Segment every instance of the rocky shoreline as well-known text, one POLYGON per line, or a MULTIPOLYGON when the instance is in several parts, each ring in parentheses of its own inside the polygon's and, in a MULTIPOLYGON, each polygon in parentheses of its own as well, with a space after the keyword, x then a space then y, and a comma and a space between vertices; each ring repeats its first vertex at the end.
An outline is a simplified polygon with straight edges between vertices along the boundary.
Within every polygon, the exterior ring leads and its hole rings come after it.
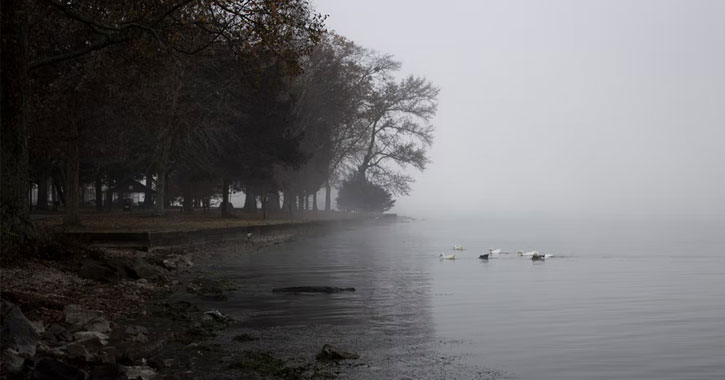
POLYGON ((284 359, 269 351, 256 349, 259 332, 243 332, 243 324, 215 310, 205 310, 193 300, 224 300, 228 285, 194 271, 194 262, 209 255, 248 251, 290 240, 295 235, 291 232, 260 237, 247 241, 193 248, 147 252, 112 249, 85 251, 81 254, 60 260, 33 260, 16 267, 3 268, 2 313, 2 379, 223 379, 230 378, 303 379, 334 378, 337 362, 358 358, 357 354, 344 351, 329 345, 321 346, 318 353, 306 361, 284 359), (225 341, 234 342, 234 348, 226 347, 225 341))

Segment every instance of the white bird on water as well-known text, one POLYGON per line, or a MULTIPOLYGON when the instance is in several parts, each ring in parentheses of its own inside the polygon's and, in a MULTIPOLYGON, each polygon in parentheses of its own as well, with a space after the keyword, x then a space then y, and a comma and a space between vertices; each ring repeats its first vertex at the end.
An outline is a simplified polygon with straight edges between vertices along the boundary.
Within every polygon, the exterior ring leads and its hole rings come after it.
POLYGON ((494 250, 491 248, 489 248, 489 253, 492 254, 499 254, 501 253, 501 249, 498 249, 494 250))
POLYGON ((441 253, 440 255, 440 259, 442 260, 446 259, 447 260, 455 260, 456 257, 455 254, 447 255, 445 253, 441 253))
POLYGON ((456 250, 464 250, 464 247, 463 246, 455 245, 454 245, 453 249, 456 250))

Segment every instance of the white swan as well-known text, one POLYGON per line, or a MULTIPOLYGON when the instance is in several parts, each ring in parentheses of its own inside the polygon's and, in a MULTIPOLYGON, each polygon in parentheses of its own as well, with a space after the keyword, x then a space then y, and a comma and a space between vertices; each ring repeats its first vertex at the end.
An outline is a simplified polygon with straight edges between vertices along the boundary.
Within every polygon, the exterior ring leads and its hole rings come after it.
POLYGON ((518 254, 521 256, 527 257, 531 257, 535 255, 539 255, 539 252, 537 251, 532 251, 526 252, 518 251, 518 254))
POLYGON ((455 245, 453 247, 454 250, 464 250, 464 247, 463 246, 455 245))
POLYGON ((440 259, 443 260, 445 259, 450 260, 455 260, 456 257, 455 254, 447 255, 443 253, 440 254, 440 259))
POLYGON ((498 249, 494 250, 491 248, 489 248, 489 253, 492 254, 499 254, 501 253, 501 249, 498 249))

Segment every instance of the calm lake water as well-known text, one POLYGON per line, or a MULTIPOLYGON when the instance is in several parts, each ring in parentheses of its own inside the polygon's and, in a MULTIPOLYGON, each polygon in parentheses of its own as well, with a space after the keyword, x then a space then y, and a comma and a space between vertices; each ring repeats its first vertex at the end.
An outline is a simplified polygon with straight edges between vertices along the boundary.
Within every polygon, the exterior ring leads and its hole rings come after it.
POLYGON ((348 378, 437 378, 606 379, 725 379, 725 223, 710 221, 617 221, 590 223, 579 221, 483 221, 469 220, 419 220, 407 222, 381 222, 348 227, 208 264, 208 268, 227 280, 244 285, 217 307, 243 320, 248 326, 286 330, 293 334, 326 335, 318 340, 329 342, 344 333, 358 335, 343 341, 374 364, 369 368, 349 371, 348 378), (357 288, 355 293, 324 295, 292 295, 271 293, 271 287, 325 285, 357 288), (543 263, 517 256, 517 251, 537 250, 555 255, 543 263), (465 246, 454 261, 438 259, 440 252, 452 253, 454 243, 465 246), (477 258, 490 247, 508 251, 483 262, 477 258))

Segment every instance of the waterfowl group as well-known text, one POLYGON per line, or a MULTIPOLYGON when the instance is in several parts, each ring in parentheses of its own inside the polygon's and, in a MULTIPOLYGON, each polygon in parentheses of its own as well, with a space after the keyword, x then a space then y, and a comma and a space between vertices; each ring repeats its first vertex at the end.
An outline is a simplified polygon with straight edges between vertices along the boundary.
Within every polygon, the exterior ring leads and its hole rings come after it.
MULTIPOLYGON (((532 261, 542 261, 549 258, 554 257, 550 254, 543 254, 536 251, 517 251, 518 255, 521 256, 531 258, 532 261)), ((478 258, 482 260, 488 260, 491 256, 495 255, 502 254, 502 250, 498 249, 488 248, 489 253, 479 255, 478 258)), ((455 260, 456 256, 455 254, 449 254, 441 253, 439 257, 442 260, 455 260)), ((454 245, 453 248, 454 250, 461 251, 465 248, 461 245, 454 245)))

